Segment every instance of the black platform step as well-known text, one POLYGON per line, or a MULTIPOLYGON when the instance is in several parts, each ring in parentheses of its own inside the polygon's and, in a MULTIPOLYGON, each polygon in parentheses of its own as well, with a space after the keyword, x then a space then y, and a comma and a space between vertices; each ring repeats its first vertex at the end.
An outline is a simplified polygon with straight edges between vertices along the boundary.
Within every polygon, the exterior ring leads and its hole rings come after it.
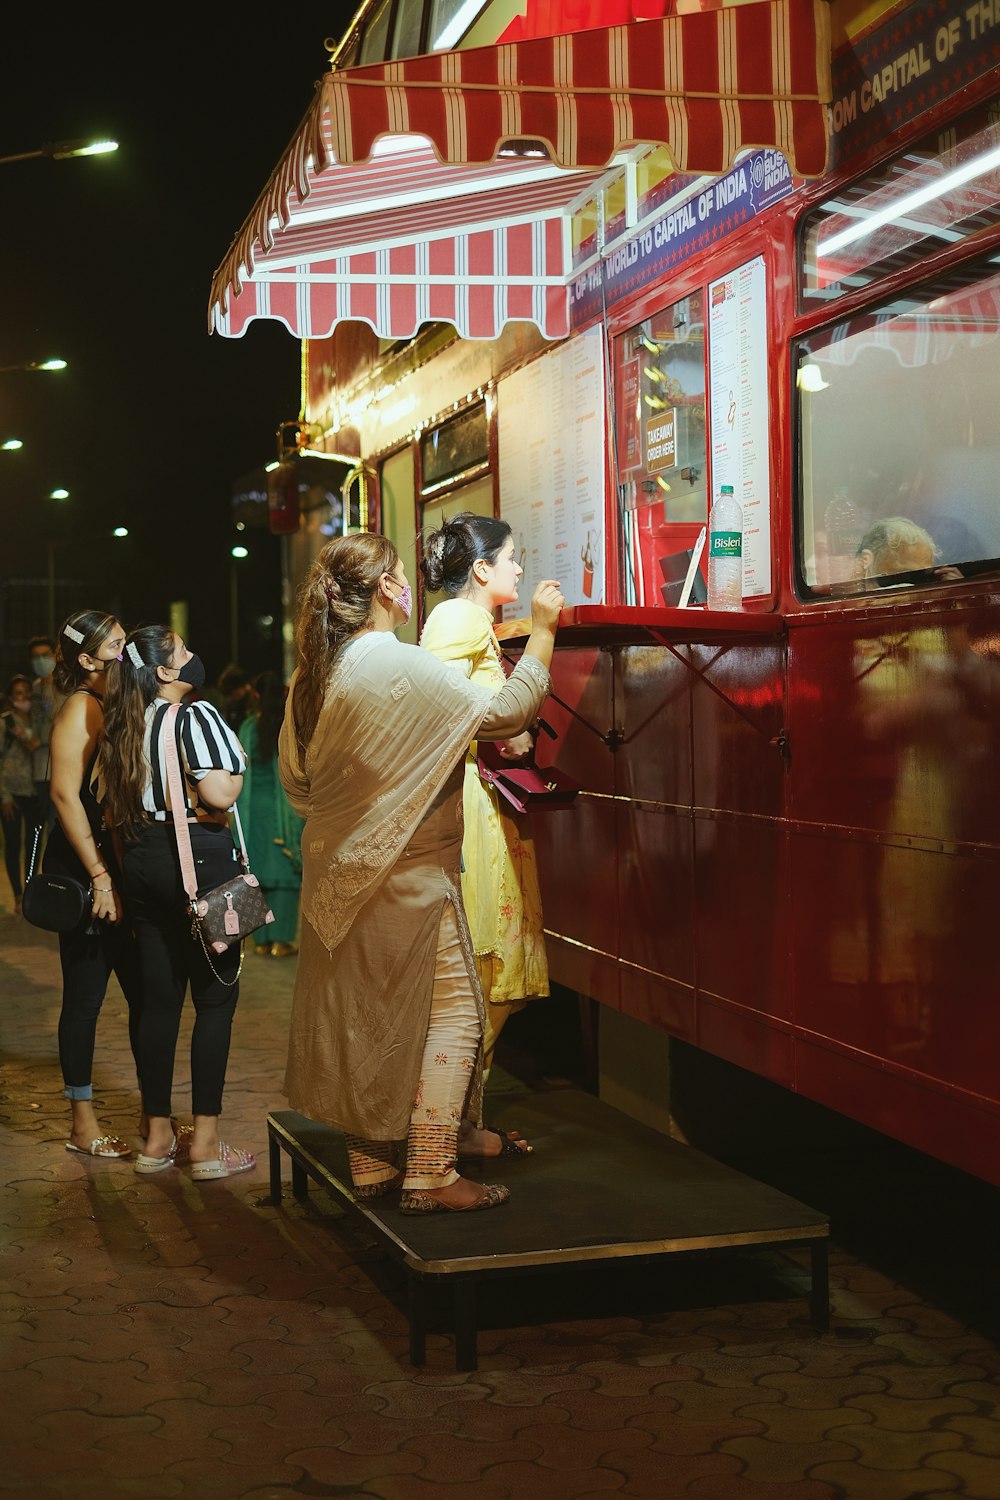
POLYGON ((739 1246, 777 1247, 808 1246, 812 1259, 811 1317, 817 1328, 828 1326, 827 1219, 822 1213, 634 1120, 586 1093, 569 1089, 507 1097, 489 1110, 490 1123, 518 1129, 536 1148, 524 1161, 501 1158, 479 1164, 462 1160, 463 1175, 508 1183, 511 1203, 488 1213, 401 1215, 398 1192, 379 1199, 355 1199, 351 1189, 344 1140, 339 1131, 288 1110, 268 1115, 272 1197, 281 1199, 280 1157, 283 1150, 292 1160, 293 1192, 304 1197, 311 1177, 349 1210, 361 1215, 384 1246, 410 1273, 411 1353, 415 1363, 423 1363, 424 1324, 422 1288, 432 1280, 453 1279, 456 1293, 456 1349, 459 1368, 475 1368, 475 1280, 614 1258, 651 1257, 739 1246))

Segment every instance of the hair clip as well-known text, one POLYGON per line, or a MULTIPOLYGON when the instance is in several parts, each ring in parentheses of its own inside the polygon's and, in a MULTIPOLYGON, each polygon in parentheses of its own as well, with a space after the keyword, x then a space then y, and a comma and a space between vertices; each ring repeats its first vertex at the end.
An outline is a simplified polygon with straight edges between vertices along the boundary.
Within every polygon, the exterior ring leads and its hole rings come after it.
POLYGON ((335 596, 332 583, 327 582, 325 586, 325 591, 328 602, 332 604, 335 596))
POLYGON ((125 648, 130 660, 137 669, 141 669, 147 666, 133 641, 128 641, 125 648))
POLYGON ((82 644, 85 639, 85 635, 68 624, 63 627, 63 634, 77 644, 82 644))

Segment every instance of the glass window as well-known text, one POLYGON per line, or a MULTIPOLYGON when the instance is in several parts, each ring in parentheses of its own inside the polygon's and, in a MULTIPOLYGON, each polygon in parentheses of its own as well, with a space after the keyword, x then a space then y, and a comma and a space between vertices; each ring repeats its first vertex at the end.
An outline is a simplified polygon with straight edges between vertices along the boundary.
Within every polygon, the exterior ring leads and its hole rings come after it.
POLYGON ((616 367, 617 454, 620 477, 638 489, 637 504, 662 504, 665 521, 702 522, 706 515, 706 421, 703 295, 700 291, 654 315, 617 340, 616 367))
POLYGON ((614 436, 622 510, 625 603, 660 604, 666 558, 692 545, 707 517, 708 476, 706 458, 706 389, 704 296, 701 290, 653 314, 615 341, 614 393, 614 436))
POLYGON ((432 0, 432 8, 429 46, 430 50, 443 50, 456 47, 486 5, 486 0, 432 0))
POLYGON ((426 432, 421 438, 422 488, 424 494, 447 481, 488 462, 488 429, 485 404, 479 403, 464 410, 440 425, 426 432))
POLYGON ((360 65, 383 61, 387 57, 388 31, 392 10, 392 0, 386 0, 365 27, 360 50, 360 65))
POLYGON ((995 262, 978 263, 949 275, 948 281, 920 289, 799 343, 797 349, 800 491, 797 561, 800 587, 813 596, 852 594, 887 588, 934 586, 998 569, 1000 556, 1000 449, 996 413, 1000 398, 1000 277, 995 262))
POLYGON ((913 263, 1000 220, 1000 120, 994 110, 979 111, 914 147, 879 170, 842 189, 805 220, 801 293, 804 305, 834 299, 913 263))
POLYGON ((392 49, 392 58, 404 58, 420 55, 421 32, 423 15, 423 0, 397 0, 392 49))

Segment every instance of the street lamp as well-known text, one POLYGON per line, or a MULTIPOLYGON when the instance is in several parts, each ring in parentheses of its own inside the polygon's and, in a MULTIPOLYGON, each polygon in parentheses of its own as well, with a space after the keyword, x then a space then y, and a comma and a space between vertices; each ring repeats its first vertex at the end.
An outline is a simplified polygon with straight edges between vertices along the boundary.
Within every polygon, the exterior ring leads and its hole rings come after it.
POLYGON ((18 438, 13 437, 4 441, 0 447, 4 451, 17 451, 23 448, 23 441, 18 438))
POLYGON ((61 359, 53 358, 42 362, 28 361, 0 366, 0 374, 19 371, 34 372, 44 372, 59 371, 67 368, 67 362, 61 359))
POLYGON ((102 140, 91 142, 84 140, 67 140, 46 143, 42 147, 24 152, 0 156, 0 164, 4 164, 38 158, 47 158, 58 160, 81 156, 107 154, 118 150, 118 142, 111 140, 102 140))
POLYGON ((58 501, 64 501, 68 499, 70 495, 69 490, 62 487, 59 487, 50 492, 49 498, 58 501))
POLYGON ((234 545, 231 549, 231 556, 233 560, 230 565, 230 661, 239 662, 239 609, 238 586, 238 563, 249 556, 248 549, 242 545, 234 545))

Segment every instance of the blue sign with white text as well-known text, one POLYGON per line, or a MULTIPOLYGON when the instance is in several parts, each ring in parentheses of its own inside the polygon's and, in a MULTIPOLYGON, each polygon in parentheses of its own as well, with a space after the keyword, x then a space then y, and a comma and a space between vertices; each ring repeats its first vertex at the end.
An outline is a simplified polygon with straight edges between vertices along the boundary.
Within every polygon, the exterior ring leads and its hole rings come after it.
POLYGON ((601 312, 602 304, 612 305, 658 279, 683 262, 729 234, 788 195, 796 184, 784 155, 772 149, 754 151, 726 174, 649 224, 638 226, 629 239, 571 283, 571 327, 583 326, 601 312))

